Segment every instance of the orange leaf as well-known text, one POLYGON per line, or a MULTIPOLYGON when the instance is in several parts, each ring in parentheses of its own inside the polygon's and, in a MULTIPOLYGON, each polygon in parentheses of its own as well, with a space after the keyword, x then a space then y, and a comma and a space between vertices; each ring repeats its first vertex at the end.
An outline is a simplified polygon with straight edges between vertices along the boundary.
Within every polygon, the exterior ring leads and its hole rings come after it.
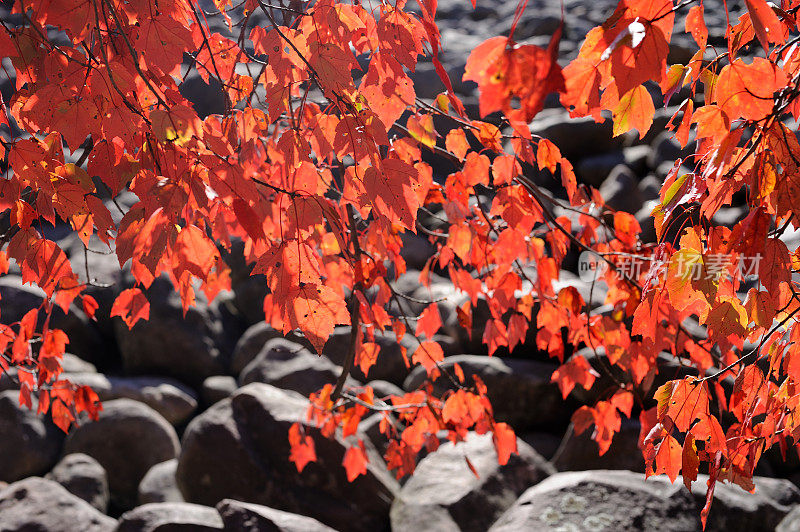
POLYGON ((350 325, 350 317, 343 298, 332 289, 324 285, 314 284, 304 284, 293 288, 287 293, 285 306, 283 309, 284 335, 293 329, 300 328, 319 354, 322 349, 337 324, 350 325))
POLYGON ((589 390, 592 386, 595 380, 599 375, 582 355, 574 355, 570 360, 555 370, 551 376, 551 382, 556 382, 561 390, 562 395, 565 399, 574 388, 576 384, 580 384, 584 389, 589 390))
POLYGON ((299 423, 293 423, 289 430, 290 453, 289 460, 294 462, 300 473, 308 463, 316 461, 316 455, 314 442, 310 435, 305 435, 304 431, 299 423))
POLYGON ((364 375, 367 376, 371 367, 376 363, 378 355, 380 351, 380 346, 373 342, 363 342, 360 347, 357 353, 356 363, 364 375))
POLYGON ((120 316, 126 324, 131 329, 137 321, 141 319, 148 320, 150 312, 150 303, 139 288, 132 288, 125 290, 117 296, 111 310, 110 317, 120 316))
POLYGON ((412 361, 417 364, 421 364, 432 379, 439 375, 437 364, 443 361, 444 357, 442 348, 437 342, 431 341, 422 341, 412 355, 412 361))
POLYGON ((702 4, 691 7, 687 13, 685 21, 685 28, 686 32, 691 34, 700 49, 705 50, 708 38, 708 31, 704 19, 704 9, 702 4))
POLYGON ((709 414, 709 397, 706 384, 692 376, 676 381, 671 381, 660 387, 656 394, 659 402, 659 418, 666 414, 672 420, 679 431, 686 432, 694 420, 709 414), (663 413, 662 410, 662 397, 669 397, 663 404, 663 413), (662 394, 662 390, 670 395, 662 394))
POLYGON ((496 423, 493 428, 493 440, 498 458, 498 462, 501 466, 507 464, 511 454, 518 454, 517 442, 517 438, 512 428, 505 423, 496 423))
POLYGON ((770 114, 774 104, 773 97, 774 93, 786 85, 788 81, 785 72, 767 59, 761 58, 755 58, 750 65, 745 64, 740 58, 723 68, 716 84, 716 97, 718 105, 725 113, 730 120, 741 118, 748 120, 761 120, 770 114))
POLYGON ((68 407, 59 399, 55 399, 51 406, 51 414, 53 421, 60 429, 66 433, 68 432, 70 426, 74 420, 74 416, 68 407))
POLYGON ((637 129, 639 133, 639 137, 642 139, 651 127, 655 110, 652 98, 647 90, 642 84, 633 88, 623 95, 618 104, 612 111, 614 124, 613 127, 613 136, 617 136, 633 129, 637 129))
POLYGON ((681 467, 684 484, 691 491, 691 483, 697 479, 700 463, 693 435, 690 433, 686 435, 682 451, 682 456, 681 467))
POLYGON ((398 223, 407 229, 414 229, 417 211, 421 204, 418 192, 420 185, 418 181, 418 172, 414 167, 402 161, 395 159, 385 159, 379 167, 371 166, 365 171, 363 183, 370 200, 374 206, 377 213, 393 223, 398 223))
POLYGON ((769 43, 775 43, 781 44, 785 41, 782 24, 773 10, 765 0, 745 0, 745 4, 749 13, 753 29, 766 54, 769 55, 769 43))
POLYGON ((442 322, 437 303, 432 303, 427 307, 425 308, 418 318, 415 331, 415 335, 418 336, 424 335, 425 339, 432 339, 436 333, 442 326, 442 322))
POLYGON ((348 481, 352 482, 354 480, 360 475, 367 473, 367 469, 368 459, 363 442, 359 439, 358 446, 349 447, 345 453, 343 460, 343 465, 346 471, 348 481))
POLYGON ((667 434, 660 444, 655 458, 656 462, 655 474, 665 474, 669 477, 671 482, 674 482, 681 469, 682 461, 682 448, 675 438, 667 434))

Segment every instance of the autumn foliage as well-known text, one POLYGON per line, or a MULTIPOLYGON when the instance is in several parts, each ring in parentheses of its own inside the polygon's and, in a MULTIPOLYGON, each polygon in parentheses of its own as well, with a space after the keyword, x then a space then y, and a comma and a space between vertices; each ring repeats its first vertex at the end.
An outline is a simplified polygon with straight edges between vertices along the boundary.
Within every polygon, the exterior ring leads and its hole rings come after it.
MULTIPOLYGON (((110 312, 131 327, 150 314, 144 290, 160 275, 169 276, 187 309, 199 288, 211 299, 232 282, 222 252, 241 241, 253 274, 264 274, 270 291, 263 305, 269 323, 286 333, 297 329, 319 352, 337 325, 351 325, 352 335, 345 370, 356 364, 365 374, 381 355, 375 332, 414 333, 420 341, 405 363, 424 366, 431 381, 441 375, 444 351, 434 339, 443 322, 433 299, 416 320, 405 315, 404 298, 392 285, 407 269, 401 254, 403 232, 419 232, 437 248, 419 279, 425 285, 431 270, 444 271, 470 302, 457 310, 462 327, 479 329, 490 354, 532 343, 562 364, 553 375, 565 398, 578 386, 595 398, 572 417, 576 432, 591 431, 602 455, 627 416, 639 415, 648 474, 682 475, 688 487, 701 470, 709 473, 709 505, 715 482, 729 481, 751 491, 753 471, 767 448, 794 453, 800 429, 800 327, 796 324, 800 301, 791 273, 800 267, 800 255, 779 239, 800 212, 800 144, 786 120, 800 118, 800 53, 796 1, 746 0, 746 12, 728 25, 722 50, 710 46, 701 1, 623 0, 604 25, 592 29, 569 64, 558 64, 559 27, 546 49, 514 41, 514 30, 479 45, 467 60, 463 79, 478 83, 480 119, 468 115, 437 55, 443 46, 436 23, 437 2, 286 2, 216 0, 213 14, 190 0, 32 0, 13 4, 14 19, 0 31, 0 56, 9 58, 16 90, 0 117, 13 134, 0 148, 7 171, 0 183, 0 208, 6 229, 0 238, 0 270, 15 262, 24 280, 42 287, 48 299, 17 323, 0 326, 1 368, 20 367, 21 402, 47 413, 66 431, 82 411, 95 418, 101 407, 92 391, 61 379, 59 361, 70 339, 48 324, 52 308, 79 304, 90 317, 98 307, 61 248, 42 234, 42 224, 68 223, 87 247, 94 236, 128 265, 137 284, 119 294, 110 312), (667 126, 684 147, 693 138, 696 152, 673 166, 654 209, 657 243, 643 244, 635 217, 606 207, 598 191, 578 182, 572 166, 551 140, 531 135, 528 125, 553 93, 572 116, 612 121, 614 134, 650 131, 656 106, 684 98, 667 126), (608 266, 597 281, 606 283, 608 312, 594 314, 575 287, 553 288, 567 254, 592 251, 608 266), (187 62, 206 81, 217 81, 225 95, 225 113, 200 116, 180 91, 187 62), (431 102, 417 98, 410 74, 420 60, 431 61, 445 90, 431 102), (711 218, 736 195, 745 195, 749 213, 732 227, 717 226, 711 218), (687 64, 668 64, 672 34, 685 31, 695 40, 697 51, 687 64), (680 378, 659 374, 658 355, 666 353, 699 375, 680 378), (419 223, 418 212, 437 208, 447 229, 433 232, 419 223), (531 176, 550 174, 564 193, 553 198, 531 176), (115 207, 113 199, 127 189, 139 199, 131 208, 115 207), (739 265, 759 257, 757 280, 745 278, 739 265), (224 18, 228 32, 211 32, 208 17, 224 18), (434 173, 431 156, 452 165, 450 173, 434 173), (635 275, 624 265, 633 258, 648 265, 635 275), (685 329, 692 318, 704 327, 702 336, 685 329), (265 28, 251 23, 255 12, 267 18, 265 28), (596 354, 591 361, 577 352, 586 346, 596 354), (485 310, 481 322, 472 322, 478 305, 485 310), (108 207, 121 210, 117 224, 108 207)), ((445 372, 454 389, 438 397, 430 381, 404 396, 377 397, 369 387, 347 388, 344 377, 313 395, 309 416, 327 435, 353 436, 366 413, 383 412, 382 430, 391 440, 385 461, 400 476, 413 472, 418 452, 435 450, 443 431, 456 442, 470 430, 492 433, 501 464, 517 449, 512 427, 495 420, 485 385, 456 368, 445 372)), ((288 435, 298 470, 316 458, 312 439, 296 424, 288 435)), ((344 456, 348 479, 365 472, 367 454, 359 441, 344 456)))

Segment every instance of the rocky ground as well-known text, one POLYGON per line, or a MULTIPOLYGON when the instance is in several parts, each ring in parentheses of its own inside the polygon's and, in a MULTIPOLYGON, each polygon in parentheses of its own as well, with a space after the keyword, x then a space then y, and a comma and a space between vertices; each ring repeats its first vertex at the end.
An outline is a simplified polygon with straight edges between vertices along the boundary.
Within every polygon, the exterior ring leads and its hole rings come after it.
MULTIPOLYGON (((417 270, 411 270, 396 283, 399 291, 423 299, 448 296, 440 305, 444 326, 445 365, 459 363, 466 374, 479 374, 489 388, 498 419, 510 422, 519 435, 519 455, 499 467, 489 436, 472 435, 459 446, 448 444, 421 460, 414 475, 397 483, 379 457, 386 443, 372 418, 361 424, 371 457, 368 473, 349 484, 340 465, 347 442, 322 438, 311 426, 319 460, 298 473, 289 459, 287 429, 294 421, 304 422, 306 395, 337 378, 348 331, 337 329, 321 357, 307 351, 301 338, 284 338, 263 322, 264 279, 249 276, 233 253, 234 289, 210 303, 202 300, 183 317, 180 302, 164 278, 148 289, 152 317, 132 330, 108 316, 114 297, 133 282, 110 255, 89 253, 57 228, 51 236, 72 252, 73 265, 81 269, 86 259, 91 278, 111 286, 90 290, 100 304, 97 322, 90 322, 78 307, 54 317, 52 326, 64 329, 71 339, 64 365, 69 380, 91 386, 105 403, 98 422, 84 424, 65 436, 46 419, 19 406, 13 374, 0 381, 0 530, 96 531, 239 530, 321 531, 326 530, 697 530, 705 493, 702 478, 692 493, 659 477, 644 481, 637 420, 626 421, 608 453, 601 458, 588 435, 574 436, 568 419, 576 404, 564 403, 549 377, 557 365, 530 342, 501 357, 485 358, 485 349, 458 330, 455 309, 463 300, 446 278, 435 275, 430 289, 419 286, 417 270), (479 474, 468 471, 465 454, 479 474)), ((634 135, 611 139, 610 125, 571 119, 552 102, 531 125, 534 132, 554 141, 573 162, 581 181, 599 187, 610 206, 636 214, 649 239, 654 239, 650 210, 669 167, 684 153, 668 134, 659 133, 675 108, 659 110, 652 133, 640 142, 634 135)), ((799 530, 800 522, 800 460, 769 454, 763 461, 753 496, 730 486, 717 486, 708 530, 799 530)), ((479 0, 474 12, 468 0, 439 0, 444 62, 469 110, 477 111, 475 87, 459 82, 469 51, 486 38, 508 31, 515 2, 479 0)), ((367 377, 355 370, 352 383, 368 383, 384 395, 412 389, 424 378, 419 367, 408 375, 393 334, 377 337, 383 355, 367 377)), ((561 56, 571 58, 584 35, 614 9, 608 0, 590 4, 573 0, 564 3, 566 26, 561 56)), ((561 20, 561 5, 555 1, 532 0, 517 30, 516 39, 544 45, 561 20)), ((4 322, 14 322, 39 301, 40 294, 13 274, 0 278, 0 311, 4 322)), ((421 268, 433 250, 423 239, 410 235, 403 250, 410 267, 421 268)), ((431 98, 441 89, 431 67, 421 64, 414 76, 419 95, 431 98)), ((190 77, 185 90, 207 112, 214 111, 213 91, 190 77)), ((562 283, 575 285, 588 302, 590 287, 565 270, 562 283)), ((673 51, 674 60, 686 59, 689 41, 678 35, 673 51)), ((707 4, 709 27, 720 29, 725 17, 707 4)), ((738 220, 745 208, 734 206, 719 213, 728 223, 738 220)), ((602 293, 594 289, 594 307, 601 312, 602 293)))

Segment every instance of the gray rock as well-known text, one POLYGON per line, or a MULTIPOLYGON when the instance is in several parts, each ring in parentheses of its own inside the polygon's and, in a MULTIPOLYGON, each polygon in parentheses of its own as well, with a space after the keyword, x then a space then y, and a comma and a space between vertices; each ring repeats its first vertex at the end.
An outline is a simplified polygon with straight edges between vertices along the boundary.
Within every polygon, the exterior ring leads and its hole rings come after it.
POLYGON ((110 498, 106 471, 96 460, 87 455, 79 453, 67 454, 53 469, 45 478, 59 483, 72 494, 84 500, 102 513, 106 512, 110 498))
POLYGON ((222 518, 225 530, 235 532, 335 532, 333 529, 312 518, 279 510, 261 505, 246 503, 226 498, 217 505, 217 509, 222 518))
MULTIPOLYGON (((483 380, 488 389, 488 394, 493 406, 496 420, 507 422, 518 431, 564 424, 570 418, 570 411, 565 405, 556 385, 550 382, 551 375, 557 366, 551 363, 525 360, 474 355, 459 355, 445 358, 440 365, 452 372, 453 365, 457 363, 461 366, 467 381, 471 384, 471 375, 476 374, 483 380)), ((404 388, 408 391, 416 390, 426 379, 426 373, 423 367, 417 366, 409 375, 404 384, 404 388)), ((443 376, 435 381, 435 392, 440 393, 452 386, 452 382, 443 376)))
MULTIPOLYGON (((69 336, 69 348, 71 352, 83 359, 92 362, 99 362, 107 353, 101 337, 94 323, 73 303, 66 314, 57 306, 53 309, 49 323, 51 328, 57 328, 62 330, 69 336)), ((5 275, 0 278, 0 315, 2 323, 9 324, 19 321, 29 310, 39 307, 43 303, 44 292, 36 286, 23 284, 21 277, 14 275, 5 275)), ((43 310, 39 314, 39 323, 43 323, 45 316, 43 310)))
MULTIPOLYGON (((700 512, 704 504, 707 475, 698 475, 691 494, 679 480, 673 485, 664 476, 652 477, 646 481, 643 474, 626 471, 595 470, 580 472, 558 473, 526 491, 510 509, 491 527, 491 531, 588 529, 601 530, 646 530, 677 531, 700 530, 700 512)), ((706 531, 745 530, 772 530, 800 498, 800 492, 788 481, 756 477, 756 494, 748 494, 735 485, 717 484, 706 531)))
POLYGON ((206 406, 210 406, 234 393, 238 386, 236 379, 234 377, 225 375, 207 377, 203 382, 201 394, 203 402, 206 406))
POLYGON ((139 483, 138 492, 138 504, 143 504, 165 502, 185 502, 176 481, 176 472, 178 463, 177 459, 172 459, 152 466, 139 483))
POLYGON ((620 136, 616 138, 612 136, 612 124, 609 119, 599 125, 591 117, 575 118, 569 118, 567 112, 562 109, 554 109, 541 112, 531 124, 531 133, 549 139, 557 145, 564 156, 571 160, 578 160, 588 156, 606 153, 622 148, 624 139, 620 136))
POLYGON ((796 507, 784 517, 775 529, 776 532, 800 532, 800 507, 796 507))
POLYGON ((563 438, 548 432, 535 431, 531 432, 518 433, 518 437, 533 448, 538 453, 547 460, 551 460, 556 453, 561 444, 563 438))
POLYGON ((207 376, 226 373, 227 356, 219 347, 222 333, 221 317, 215 309, 208 305, 202 292, 196 292, 196 305, 189 308, 184 316, 180 298, 167 278, 163 276, 156 279, 145 294, 150 302, 150 320, 140 320, 131 330, 120 318, 115 318, 115 333, 126 372, 138 374, 155 374, 172 376, 198 388, 207 376))
POLYGON ((275 338, 267 342, 257 356, 242 371, 239 377, 239 384, 244 385, 254 382, 266 383, 284 389, 294 391, 306 396, 319 390, 327 384, 334 384, 342 372, 342 368, 336 365, 326 357, 317 355, 312 353, 300 345, 281 338, 275 338))
POLYGON ((625 161, 625 165, 629 167, 637 176, 646 174, 647 168, 647 162, 651 152, 651 146, 644 144, 624 148, 623 153, 625 161))
POLYGON ((73 354, 69 353, 65 353, 61 360, 61 366, 64 373, 96 373, 97 369, 92 363, 88 362, 73 354))
POLYGON ((264 275, 250 275, 252 270, 252 264, 248 265, 243 257, 244 243, 240 240, 233 240, 230 252, 222 256, 231 269, 231 285, 234 296, 234 304, 239 314, 247 325, 253 325, 264 321, 265 317, 263 307, 264 298, 267 293, 267 283, 264 275))
POLYGON ((643 206, 635 215, 635 217, 641 228, 640 239, 646 243, 652 243, 656 242, 657 235, 655 230, 654 219, 652 215, 652 210, 659 202, 654 199, 645 202, 643 206))
POLYGON ((197 398, 195 393, 192 389, 178 381, 169 377, 139 376, 126 377, 108 376, 96 373, 65 374, 65 378, 78 385, 88 385, 95 391, 103 402, 124 398, 133 400, 146 404, 155 410, 173 425, 179 425, 187 421, 197 407, 197 398))
MULTIPOLYGON (((728 484, 717 485, 714 492, 714 499, 708 519, 706 530, 713 532, 727 532, 731 530, 755 530, 771 531, 775 529, 789 512, 800 503, 800 490, 788 480, 762 477, 754 477, 755 492, 751 494, 734 485, 728 484)), ((698 480, 692 489, 698 514, 705 502, 707 475, 698 475, 698 480)))
POLYGON ((606 201, 607 205, 615 209, 635 214, 642 206, 644 200, 642 197, 638 187, 638 180, 631 170, 626 165, 619 165, 614 168, 599 188, 600 193, 606 201))
POLYGON ((661 187, 663 183, 654 174, 647 174, 639 183, 638 188, 641 196, 644 201, 659 200, 661 187))
POLYGON ((529 489, 503 515, 491 528, 492 532, 527 530, 589 529, 600 530, 647 530, 686 531, 699 529, 699 515, 690 512, 693 503, 691 495, 681 488, 679 484, 672 485, 657 477, 645 483, 643 475, 629 472, 601 471, 589 471, 578 473, 558 473, 529 489))
MULTIPOLYGON (((85 287, 85 293, 93 297, 98 304, 95 314, 96 322, 94 322, 103 338, 114 341, 113 322, 110 315, 114 301, 123 288, 124 271, 129 271, 129 267, 121 268, 115 253, 84 253, 83 243, 78 238, 69 250, 70 261, 80 282, 86 282, 86 269, 93 283, 85 287)), ((96 250, 107 250, 106 246, 100 242, 95 243, 90 241, 90 248, 96 250)), ((105 368, 113 360, 97 360, 93 357, 92 361, 98 363, 105 368)), ((109 357, 107 353, 103 358, 113 358, 114 363, 119 363, 119 356, 116 352, 114 357, 109 357)), ((113 216, 118 215, 118 210, 112 204, 110 210, 113 216)))
MULTIPOLYGON (((369 369, 368 375, 364 375, 360 368, 354 366, 351 372, 352 378, 364 382, 372 379, 383 380, 400 385, 407 375, 408 371, 401 353, 401 347, 405 347, 410 355, 416 346, 411 336, 407 335, 399 343, 393 331, 376 331, 374 342, 381 346, 375 365, 369 369)), ((323 355, 338 365, 342 364, 349 348, 350 336, 350 327, 337 327, 329 338, 323 349, 323 355)))
POLYGON ((420 270, 424 268, 428 260, 435 254, 436 250, 429 240, 423 235, 409 232, 406 232, 401 235, 402 240, 401 257, 405 260, 408 267, 420 270))
POLYGON ((241 336, 234 347, 230 365, 230 372, 235 375, 239 375, 246 365, 250 363, 261 351, 266 343, 270 340, 277 338, 282 338, 301 345, 307 349, 314 350, 307 338, 298 334, 291 332, 284 336, 281 332, 274 329, 267 323, 262 320, 258 323, 252 325, 241 336))
POLYGON ((176 477, 185 500, 213 506, 227 497, 310 516, 330 526, 350 530, 369 530, 382 529, 387 526, 389 507, 398 487, 365 437, 370 459, 367 473, 348 483, 341 463, 348 444, 339 439, 327 439, 306 421, 307 400, 297 394, 259 383, 252 383, 238 390, 232 397, 218 402, 190 423, 184 434, 176 477), (317 461, 306 465, 302 472, 298 472, 294 464, 287 459, 289 455, 288 428, 295 422, 303 423, 307 434, 314 439, 317 461))
POLYGON ((471 432, 465 441, 458 444, 446 443, 419 463, 414 473, 403 487, 392 505, 391 516, 393 530, 422 530, 427 529, 473 531, 484 531, 510 506, 525 489, 543 480, 555 471, 546 461, 524 442, 518 440, 519 455, 512 455, 507 464, 502 466, 498 462, 491 435, 478 435, 471 432), (467 458, 478 473, 473 474, 467 464, 467 458))
MULTIPOLYGON (((359 431, 363 432, 369 439, 377 451, 384 454, 389 444, 389 440, 385 434, 381 431, 381 420, 385 417, 380 413, 376 413, 372 415, 369 415, 360 421, 359 426, 359 431)), ((390 419, 395 419, 393 415, 390 419)))
POLYGON ((98 461, 107 472, 112 503, 123 509, 132 507, 136 503, 139 483, 152 466, 176 457, 179 450, 178 438, 173 427, 153 409, 144 404, 128 399, 118 399, 104 403, 104 408, 99 417, 98 421, 86 423, 73 430, 68 436, 65 445, 65 453, 85 453, 98 461))
POLYGON ((145 504, 123 514, 120 518, 116 532, 175 532, 184 531, 211 532, 223 530, 222 520, 218 512, 213 508, 196 504, 168 502, 145 504))
POLYGON ((712 223, 715 225, 722 225, 730 228, 743 219, 749 214, 749 209, 743 205, 738 207, 724 207, 719 209, 712 217, 712 223))
POLYGON ((637 420, 623 418, 621 427, 619 432, 615 433, 609 450, 601 456, 596 442, 591 439, 592 429, 587 430, 579 435, 575 434, 571 424, 551 462, 560 471, 574 471, 600 469, 627 470, 644 473, 644 460, 638 445, 639 434, 641 425, 637 420))
POLYGON ((116 521, 100 512, 85 501, 70 493, 57 482, 37 477, 30 477, 6 486, 0 493, 0 529, 5 531, 58 532, 73 532, 77 530, 84 532, 108 532, 114 529, 116 521))
POLYGON ((594 187, 599 187, 607 178, 611 173, 613 169, 621 165, 625 166, 625 159, 623 151, 614 151, 609 153, 605 153, 581 159, 575 166, 576 175, 581 181, 594 187))
POLYGON ((41 475, 49 471, 58 460, 64 439, 64 434, 45 416, 37 415, 35 411, 19 405, 19 393, 11 391, 0 393, 0 456, 0 481, 13 482, 32 475, 41 475))
POLYGON ((205 118, 208 114, 222 114, 226 112, 226 97, 218 80, 210 77, 208 83, 195 71, 190 71, 180 85, 180 94, 189 100, 201 119, 205 118))
POLYGON ((283 336, 280 332, 271 327, 268 323, 261 321, 249 327, 239 339, 236 344, 231 358, 230 371, 235 375, 239 375, 246 365, 250 363, 258 354, 269 340, 283 336))
POLYGON ((392 383, 380 380, 369 381, 368 385, 373 388, 376 397, 387 397, 393 395, 402 396, 405 392, 399 387, 392 383))
POLYGON ((674 137, 674 132, 668 131, 663 131, 655 137, 652 143, 652 150, 647 164, 653 169, 657 168, 663 163, 668 162, 671 166, 677 159, 685 157, 689 154, 689 150, 681 148, 679 143, 674 137))

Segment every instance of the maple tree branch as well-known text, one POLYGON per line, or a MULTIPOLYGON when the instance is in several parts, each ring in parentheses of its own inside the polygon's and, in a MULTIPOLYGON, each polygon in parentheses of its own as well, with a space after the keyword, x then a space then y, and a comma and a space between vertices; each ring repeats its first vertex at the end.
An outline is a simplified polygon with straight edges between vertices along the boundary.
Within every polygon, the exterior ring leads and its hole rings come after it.
MULTIPOLYGON (((360 303, 356 295, 357 291, 361 290, 361 284, 359 280, 354 286, 351 292, 350 299, 350 312, 351 330, 348 351, 344 360, 341 373, 336 383, 333 391, 331 395, 331 400, 335 405, 341 393, 346 381, 352 370, 358 346, 358 339, 360 331, 360 303)), ((350 203, 347 207, 349 225, 355 260, 360 262, 361 258, 361 248, 358 239, 358 234, 355 217, 354 208, 350 203)))
POLYGON ((728 372, 737 365, 745 363, 745 360, 758 353, 765 342, 779 329, 783 327, 796 313, 800 312, 800 306, 798 306, 793 310, 780 322, 774 325, 770 331, 765 335, 756 347, 730 364, 716 372, 697 381, 698 383, 716 379, 728 372))
POLYGON ((140 76, 142 80, 161 105, 168 109, 170 108, 158 92, 155 89, 148 78, 139 66, 138 56, 127 35, 124 29, 113 5, 112 6, 108 0, 100 0, 103 4, 108 7, 109 11, 114 19, 121 36, 129 51, 133 60, 133 65, 135 69, 140 76))
POLYGON ((409 403, 398 405, 391 405, 384 402, 386 401, 381 401, 384 405, 379 405, 371 404, 347 392, 343 392, 341 397, 356 404, 367 407, 371 410, 379 412, 392 412, 406 410, 413 410, 421 408, 427 408, 429 404, 423 403, 409 403))

